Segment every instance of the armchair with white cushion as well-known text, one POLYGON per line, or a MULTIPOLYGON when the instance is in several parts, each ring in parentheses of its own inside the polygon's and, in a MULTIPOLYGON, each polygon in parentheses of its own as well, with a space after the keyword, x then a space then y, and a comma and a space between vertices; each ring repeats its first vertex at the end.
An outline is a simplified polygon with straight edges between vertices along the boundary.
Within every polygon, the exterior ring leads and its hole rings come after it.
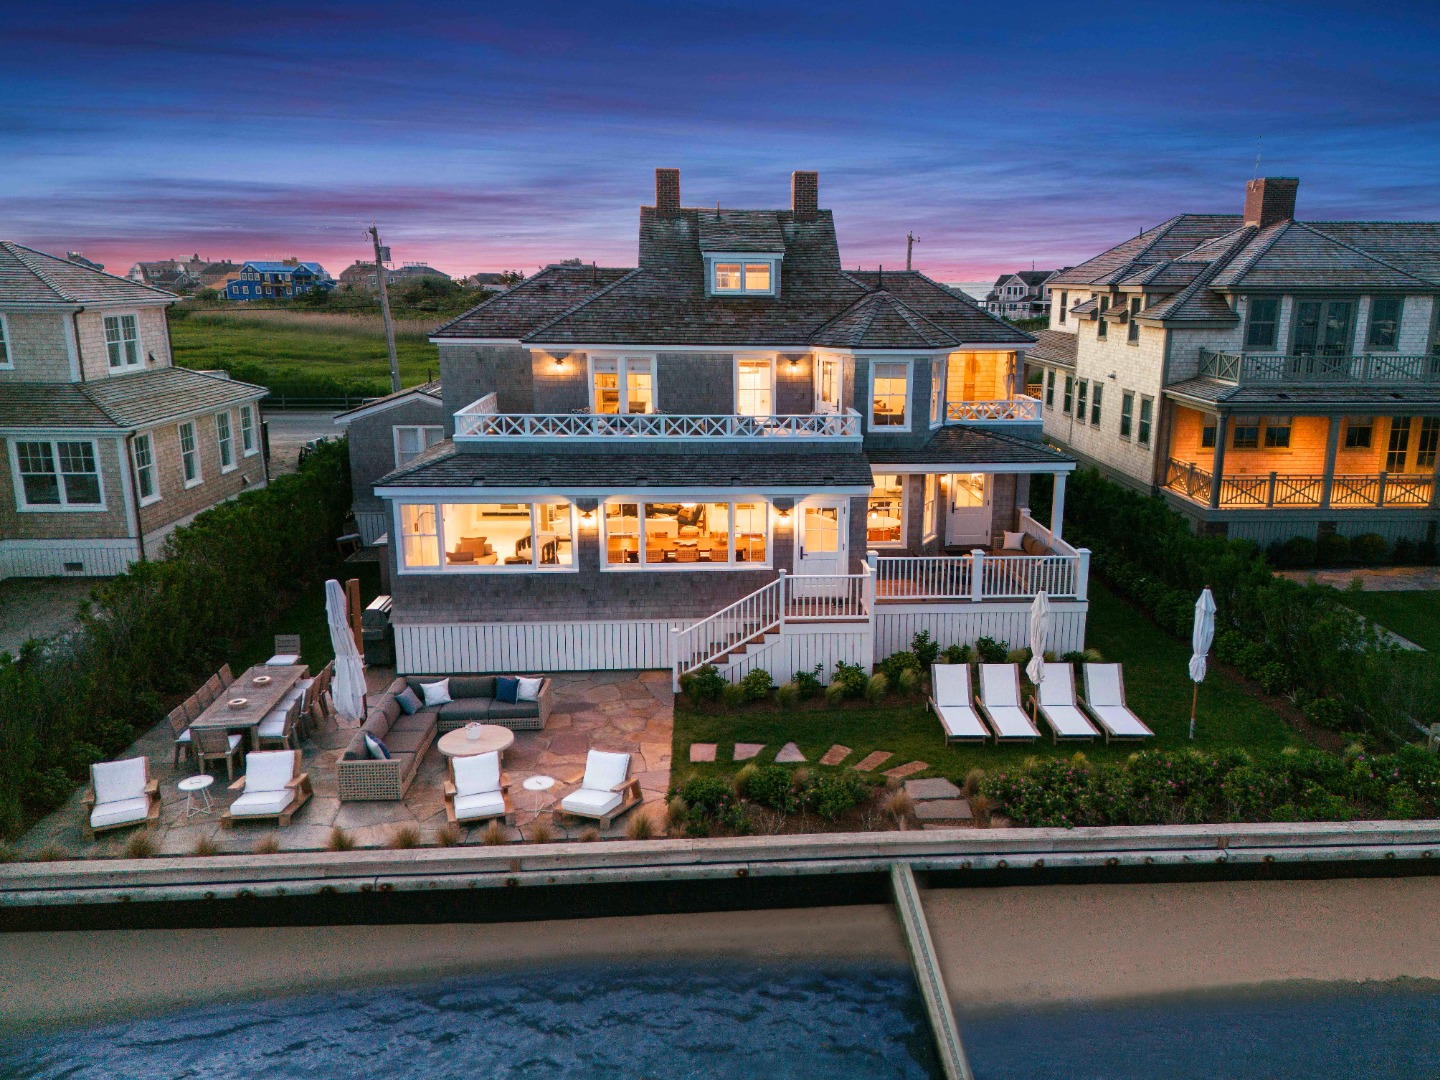
POLYGON ((600 821, 602 827, 607 827, 619 816, 643 800, 638 777, 629 777, 631 754, 608 752, 593 749, 588 752, 586 768, 579 788, 563 798, 560 803, 561 809, 572 816, 594 819, 600 821))
POLYGON ((460 756, 452 759, 453 778, 444 782, 444 800, 448 822, 462 824, 485 819, 498 818, 508 821, 512 811, 508 796, 509 783, 501 770, 499 752, 460 756))
POLYGON ((92 783, 81 802, 86 809, 85 830, 90 839, 100 832, 137 825, 154 823, 160 816, 160 802, 157 779, 149 778, 147 757, 138 757, 112 762, 91 764, 92 783))
POLYGON ((308 774, 301 771, 302 757, 300 750, 254 751, 246 754, 245 763, 246 775, 229 787, 243 792, 229 807, 222 820, 228 828, 237 820, 275 818, 280 826, 288 826, 295 812, 314 794, 308 774))

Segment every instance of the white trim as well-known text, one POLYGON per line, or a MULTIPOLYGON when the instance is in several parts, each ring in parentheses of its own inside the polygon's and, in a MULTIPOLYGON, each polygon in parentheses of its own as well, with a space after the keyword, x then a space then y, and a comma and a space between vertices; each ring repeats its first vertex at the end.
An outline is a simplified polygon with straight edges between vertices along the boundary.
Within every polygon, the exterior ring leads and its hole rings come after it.
POLYGON ((938 538, 940 534, 939 523, 940 519, 941 495, 938 474, 928 473, 920 473, 922 480, 921 511, 922 520, 921 543, 927 543, 938 538), (933 488, 933 500, 927 489, 933 488))
POLYGON ((242 403, 235 410, 240 423, 242 457, 249 457, 260 452, 259 426, 257 419, 258 408, 254 403, 242 403), (250 420, 249 429, 249 447, 246 449, 246 426, 244 420, 248 416, 250 420))
POLYGON ((82 362, 76 324, 76 315, 84 309, 80 307, 74 307, 61 314, 64 336, 70 372, 71 383, 82 381, 82 362))
POLYGON ((238 468, 237 457, 235 453, 235 425, 233 416, 229 410, 219 410, 214 415, 214 424, 216 431, 217 458, 220 463, 220 473, 224 475, 234 471, 238 468), (221 438, 220 421, 222 416, 225 417, 227 434, 225 438, 221 438), (225 464, 225 456, 224 447, 228 447, 229 465, 225 464))
POLYGON ((736 297, 778 297, 780 293, 781 271, 783 252, 774 253, 766 252, 732 253, 722 252, 703 252, 706 296, 719 298, 736 297), (715 286, 716 265, 721 262, 738 264, 741 283, 741 288, 721 290, 715 286), (745 288, 744 283, 747 265, 767 265, 769 269, 770 288, 762 290, 745 288))
POLYGON ((177 439, 180 452, 181 474, 183 488, 188 490, 203 484, 203 467, 200 458, 200 451, 198 439, 198 429, 194 419, 179 422, 176 426, 177 439), (190 452, 194 456, 195 472, 195 477, 189 480, 185 479, 185 455, 184 442, 182 429, 188 425, 190 429, 192 448, 190 452))
POLYGON ((913 474, 935 473, 946 474, 961 472, 1002 474, 1019 473, 1066 473, 1074 471, 1078 466, 1077 462, 1065 461, 1052 464, 1032 463, 997 463, 989 464, 969 462, 931 463, 896 463, 872 462, 872 470, 886 472, 901 470, 913 474))
POLYGON ((405 535, 401 528, 400 508, 402 504, 417 505, 421 500, 392 499, 390 513, 392 525, 390 536, 395 538, 395 565, 397 573, 405 575, 483 575, 536 573, 545 574, 579 573, 579 539, 577 509, 573 500, 531 495, 529 499, 501 500, 489 498, 482 503, 471 488, 469 498, 443 500, 437 497, 423 500, 423 504, 430 507, 434 512, 438 561, 437 565, 409 567, 405 564, 404 549, 405 535), (565 503, 570 513, 570 536, 571 561, 569 565, 539 563, 540 549, 533 542, 531 562, 525 565, 497 563, 493 564, 450 564, 445 561, 446 543, 442 506, 467 503, 481 505, 492 505, 501 501, 525 502, 529 505, 530 536, 537 534, 536 523, 537 505, 541 503, 565 503))
POLYGON ((953 352, 1024 352, 1034 347, 1038 342, 962 342, 935 350, 918 350, 914 348, 890 349, 869 347, 857 349, 847 347, 821 346, 808 341, 779 342, 775 344, 715 342, 707 344, 641 343, 630 346, 616 342, 585 343, 526 341, 515 338, 465 338, 433 337, 428 340, 435 345, 466 345, 516 346, 535 351, 569 353, 592 351, 607 353, 625 352, 684 353, 689 352, 715 354, 720 353, 770 351, 783 353, 823 351, 846 357, 895 354, 908 357, 937 355, 946 356, 953 352))
POLYGON ((596 510, 596 528, 600 546, 600 568, 602 572, 667 572, 696 570, 710 572, 773 569, 773 541, 778 512, 769 499, 760 496, 715 498, 696 497, 688 501, 722 504, 727 506, 727 531, 729 539, 726 562, 649 563, 642 560, 645 550, 645 505, 674 500, 634 495, 616 495, 601 501, 596 510), (637 507, 637 528, 638 562, 610 563, 608 556, 608 535, 605 525, 606 503, 632 504, 637 507), (766 514, 765 557, 764 561, 744 562, 734 559, 737 534, 734 524, 736 516, 735 506, 742 503, 758 503, 764 505, 766 514))
POLYGON ((775 407, 777 392, 776 354, 737 353, 732 358, 732 408, 735 415, 772 417, 777 415, 775 407), (770 409, 765 413, 743 413, 740 408, 740 368, 742 363, 754 365, 766 364, 769 374, 769 387, 770 409))
MULTIPOLYGON (((476 501, 482 495, 487 502, 516 502, 537 499, 618 498, 627 496, 634 500, 655 502, 670 501, 701 501, 708 495, 716 495, 711 501, 721 501, 721 494, 729 501, 744 501, 751 497, 772 501, 776 497, 823 495, 866 496, 872 490, 871 486, 813 484, 786 486, 767 486, 762 494, 750 489, 736 490, 711 483, 702 487, 645 488, 641 494, 619 490, 613 485, 576 487, 566 486, 547 487, 538 492, 534 486, 502 488, 477 487, 472 485, 442 488, 430 487, 376 486, 373 493, 381 498, 411 501, 476 501)), ((937 467, 937 471, 981 471, 972 467, 966 468, 949 465, 937 467)), ((918 467, 906 465, 893 467, 920 472, 918 467)))
POLYGON ((155 443, 153 431, 135 432, 131 438, 131 464, 138 478, 142 470, 134 456, 134 451, 141 439, 145 440, 150 461, 149 468, 152 479, 153 493, 148 497, 138 493, 140 506, 145 507, 161 501, 163 497, 159 481, 158 463, 155 456, 155 443))
POLYGON ((0 351, 0 370, 11 371, 15 370, 15 354, 13 338, 10 333, 7 318, 4 312, 0 312, 0 351))
POLYGON ((947 403, 945 399, 946 386, 948 379, 948 357, 932 356, 930 360, 930 372, 931 386, 927 406, 929 414, 929 429, 933 431, 944 425, 947 412, 947 403))
POLYGON ((914 387, 914 358, 890 358, 878 359, 870 358, 867 368, 867 382, 866 409, 863 414, 867 433, 879 435, 910 433, 913 429, 915 403, 912 399, 914 387), (905 412, 903 425, 876 425, 874 419, 876 371, 877 364, 897 365, 905 367, 905 387, 903 396, 905 412))
POLYGON ((401 468, 429 448, 444 439, 444 425, 429 425, 405 424, 403 425, 392 425, 392 447, 396 469, 401 468), (405 461, 401 461, 401 449, 399 445, 399 435, 402 430, 429 431, 438 431, 441 437, 434 442, 425 444, 405 461))
POLYGON ((133 311, 121 309, 113 311, 101 311, 101 341, 104 348, 108 372, 123 373, 134 370, 144 370, 146 366, 146 354, 138 310, 133 311), (124 337, 120 340, 122 356, 121 364, 111 362, 109 351, 108 324, 109 319, 115 319, 123 335, 123 320, 128 317, 133 318, 135 334, 134 339, 136 358, 133 363, 124 360, 124 337))
POLYGON ((106 495, 103 460, 99 452, 99 440, 93 437, 68 437, 61 436, 45 438, 13 438, 8 440, 9 452, 17 513, 105 513, 109 511, 106 495), (25 494, 22 475, 19 468, 18 447, 21 442, 41 442, 50 444, 60 500, 60 504, 29 504, 25 494), (58 446, 60 442, 85 443, 90 445, 95 462, 97 485, 99 489, 99 503, 70 505, 66 500, 58 446))
POLYGON ((117 470, 120 475, 126 522, 130 533, 138 538, 141 534, 141 526, 137 516, 135 492, 131 470, 131 462, 126 449, 126 437, 120 436, 115 439, 118 466, 117 470))

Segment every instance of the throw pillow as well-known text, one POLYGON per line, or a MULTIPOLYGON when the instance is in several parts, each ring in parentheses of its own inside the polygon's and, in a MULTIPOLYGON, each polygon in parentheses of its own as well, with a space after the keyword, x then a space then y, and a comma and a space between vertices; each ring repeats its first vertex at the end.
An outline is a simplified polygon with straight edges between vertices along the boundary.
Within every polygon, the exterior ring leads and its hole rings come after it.
POLYGON ((495 697, 496 701, 508 703, 516 703, 519 684, 519 678, 502 676, 497 679, 495 697))
POLYGON ((518 680, 517 701, 537 701, 543 679, 542 677, 530 678, 520 676, 518 680))
POLYGON ((368 733, 364 735, 365 743, 371 757, 377 760, 389 760, 391 755, 383 742, 368 733))
POLYGON ((436 706, 448 703, 452 700, 449 690, 450 679, 446 678, 432 682, 422 683, 421 687, 424 695, 424 705, 429 706, 436 706))
POLYGON ((1003 546, 1007 549, 1021 549, 1023 542, 1024 533, 1005 531, 1003 535, 1003 546))
POLYGON ((406 687, 401 693, 396 696, 396 701, 407 715, 414 715, 422 706, 422 702, 411 687, 406 687))

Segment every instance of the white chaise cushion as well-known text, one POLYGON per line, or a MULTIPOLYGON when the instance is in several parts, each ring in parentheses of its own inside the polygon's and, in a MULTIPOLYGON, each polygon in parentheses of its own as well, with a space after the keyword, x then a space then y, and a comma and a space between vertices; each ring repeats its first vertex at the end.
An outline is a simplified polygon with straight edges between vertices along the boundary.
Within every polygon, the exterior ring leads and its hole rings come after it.
POLYGON ((1085 665, 1085 674, 1088 703, 1093 706, 1123 706, 1124 702, 1119 679, 1120 665, 1091 663, 1085 665))
POLYGON ((144 800, 147 771, 147 758, 138 757, 118 761, 93 764, 91 768, 96 804, 112 803, 139 798, 144 800))
POLYGON ((295 793, 289 789, 249 791, 250 782, 247 777, 246 791, 231 804, 230 811, 233 816, 264 816, 278 814, 295 799, 295 793))
POLYGON ((600 751, 591 749, 587 756, 587 764, 581 788, 607 792, 623 783, 628 775, 630 754, 600 751))
POLYGON ((500 791, 496 790, 467 795, 457 795, 454 802, 457 821, 462 821, 482 817, 497 817, 506 814, 503 796, 500 791))
POLYGON ((501 775, 499 753, 493 752, 455 757, 453 763, 457 796, 462 797, 493 793, 498 797, 501 785, 501 775))
POLYGON ((111 826, 141 821, 147 817, 149 810, 149 799, 144 796, 96 804, 90 816, 90 824, 92 828, 105 828, 111 826))
POLYGON ((970 676, 968 665, 937 664, 932 667, 934 701, 939 706, 971 706, 970 676))
POLYGON ((289 709, 279 708, 267 714, 258 727, 257 732, 258 736, 264 738, 278 738, 283 736, 289 709))
POLYGON ((949 738, 960 739, 970 738, 977 739, 985 739, 988 733, 971 705, 936 705, 935 710, 949 738))
POLYGON ((1123 738, 1132 737, 1151 737, 1153 733, 1136 715, 1123 705, 1091 705, 1091 710, 1106 728, 1111 736, 1123 738))
POLYGON ((246 795, 264 792, 283 791, 294 777, 295 756, 293 751, 259 751, 246 753, 246 774, 244 791, 246 795))
POLYGON ((1042 679, 1037 688, 1040 704, 1047 706, 1073 705, 1075 701, 1073 682, 1073 670, 1069 664, 1047 663, 1044 667, 1042 679))
POLYGON ((1027 738, 1038 737, 1039 733, 1023 710, 1017 706, 990 706, 987 702, 986 710, 999 738, 1027 738))
POLYGON ((980 669, 981 683, 981 699, 987 708, 1009 706, 1018 708, 1020 704, 1016 664, 983 664, 980 669))
POLYGON ((291 666, 299 664, 301 657, 297 654, 275 654, 265 662, 266 666, 291 666))
POLYGON ((622 796, 617 792, 610 792, 583 787, 562 800, 561 805, 564 810, 584 816, 600 817, 621 804, 622 796))

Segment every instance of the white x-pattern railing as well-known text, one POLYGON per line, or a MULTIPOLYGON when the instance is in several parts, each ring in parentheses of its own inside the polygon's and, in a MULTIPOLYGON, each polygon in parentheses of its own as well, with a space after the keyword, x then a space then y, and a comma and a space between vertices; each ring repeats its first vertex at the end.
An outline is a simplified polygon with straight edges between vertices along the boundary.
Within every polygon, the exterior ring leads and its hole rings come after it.
POLYGON ((1041 420, 1040 400, 1026 396, 1000 400, 964 401, 954 401, 946 404, 946 423, 1036 422, 1041 420))
POLYGON ((459 411, 456 415, 456 437, 477 439, 520 438, 711 440, 788 439, 795 440, 826 439, 860 439, 859 415, 853 409, 840 414, 816 414, 767 416, 678 414, 526 414, 459 411))

